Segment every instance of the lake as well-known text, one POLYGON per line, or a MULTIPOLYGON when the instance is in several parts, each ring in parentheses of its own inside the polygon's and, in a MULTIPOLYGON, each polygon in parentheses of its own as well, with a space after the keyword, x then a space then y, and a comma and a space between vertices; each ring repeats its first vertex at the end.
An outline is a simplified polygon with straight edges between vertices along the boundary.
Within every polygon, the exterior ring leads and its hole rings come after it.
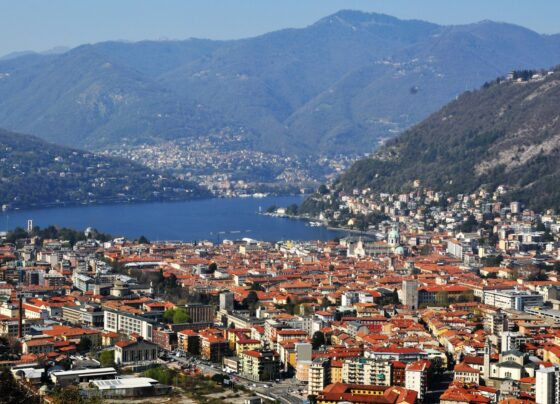
POLYGON ((265 211, 267 207, 274 205, 284 207, 294 203, 300 204, 303 200, 303 196, 284 196, 260 198, 233 198, 198 200, 194 201, 67 207, 1 212, 0 229, 12 229, 18 226, 26 228, 28 219, 32 219, 34 224, 44 228, 50 224, 82 230, 90 226, 114 236, 123 236, 133 239, 143 235, 152 240, 180 240, 184 241, 207 240, 216 242, 226 239, 234 240, 247 237, 259 240, 272 241, 289 239, 294 240, 330 240, 342 234, 322 227, 310 227, 303 221, 259 215, 259 208, 265 211))

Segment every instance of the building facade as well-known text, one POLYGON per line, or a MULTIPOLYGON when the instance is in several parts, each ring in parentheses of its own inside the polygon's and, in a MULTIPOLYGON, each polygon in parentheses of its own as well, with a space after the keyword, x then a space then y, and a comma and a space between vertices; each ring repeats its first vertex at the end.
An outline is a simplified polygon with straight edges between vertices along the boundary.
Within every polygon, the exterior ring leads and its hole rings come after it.
POLYGON ((134 341, 120 341, 115 344, 115 363, 122 366, 133 365, 146 365, 156 363, 158 359, 158 346, 151 342, 141 339, 134 341))
POLYGON ((104 328, 106 331, 121 332, 129 336, 133 335, 137 335, 148 341, 152 340, 152 333, 154 325, 154 321, 139 316, 112 310, 105 310, 104 315, 104 328))
POLYGON ((255 381, 271 381, 277 379, 279 376, 280 363, 278 354, 268 349, 263 349, 259 350, 249 350, 241 352, 239 356, 239 365, 240 373, 242 376, 255 381))

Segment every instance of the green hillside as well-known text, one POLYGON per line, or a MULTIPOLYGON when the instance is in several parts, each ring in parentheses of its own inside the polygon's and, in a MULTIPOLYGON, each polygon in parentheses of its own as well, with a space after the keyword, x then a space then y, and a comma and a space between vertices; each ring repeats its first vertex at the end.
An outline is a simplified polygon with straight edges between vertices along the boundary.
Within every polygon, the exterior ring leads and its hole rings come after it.
MULTIPOLYGON (((503 184, 507 190, 506 198, 524 202, 531 207, 541 209, 560 206, 560 70, 553 73, 541 72, 542 77, 519 82, 515 80, 489 83, 479 90, 465 93, 442 109, 381 148, 372 158, 364 159, 354 164, 339 180, 337 185, 340 189, 369 188, 382 192, 394 192, 411 189, 413 180, 419 179, 422 185, 438 190, 459 193, 471 192, 481 187, 493 190, 503 184)), ((521 72, 520 76, 530 77, 534 72, 521 72)))
POLYGON ((101 203, 164 200, 182 200, 207 196, 207 192, 190 183, 160 174, 130 161, 103 157, 87 152, 54 145, 33 136, 14 133, 0 129, 0 205, 8 205, 12 208, 26 208, 36 206, 51 206, 69 204, 101 203))

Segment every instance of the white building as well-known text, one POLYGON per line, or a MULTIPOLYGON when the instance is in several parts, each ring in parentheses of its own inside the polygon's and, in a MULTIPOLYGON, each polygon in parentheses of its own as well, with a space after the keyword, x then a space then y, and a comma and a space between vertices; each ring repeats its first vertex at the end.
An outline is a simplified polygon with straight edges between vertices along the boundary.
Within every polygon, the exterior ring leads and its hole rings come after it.
POLYGON ((531 342, 534 340, 530 337, 528 337, 518 332, 510 331, 503 331, 501 337, 501 352, 503 352, 520 349, 521 345, 527 342, 531 342))
POLYGON ((133 332, 146 340, 151 341, 152 339, 153 321, 142 317, 129 314, 117 311, 109 310, 105 310, 104 315, 104 327, 105 331, 120 332, 130 336, 133 332))
POLYGON ((344 307, 350 307, 352 306, 359 301, 359 296, 358 292, 354 291, 346 291, 341 297, 341 305, 344 307))
POLYGON ((342 369, 342 383, 353 384, 383 386, 391 386, 391 363, 387 361, 360 358, 345 360, 342 369))
POLYGON ((119 365, 146 365, 156 363, 158 359, 158 345, 151 342, 140 339, 136 341, 120 341, 115 344, 115 363, 119 365))
POLYGON ((321 358, 317 358, 313 360, 309 369, 308 380, 308 395, 318 395, 330 382, 330 360, 321 358))
POLYGON ((416 391, 418 400, 422 401, 424 398, 427 391, 428 385, 428 373, 431 363, 429 360, 421 360, 416 362, 408 364, 405 370, 405 388, 407 389, 416 391))
POLYGON ((219 295, 220 304, 220 310, 231 311, 234 309, 234 294, 231 292, 224 292, 219 295))
POLYGON ((553 367, 543 367, 537 370, 535 375, 536 377, 535 389, 536 395, 536 404, 556 404, 560 403, 560 369, 555 366, 553 367))
POLYGON ((489 305, 504 309, 512 309, 522 311, 527 307, 542 306, 544 302, 543 296, 538 294, 527 291, 522 291, 514 289, 510 290, 500 290, 484 291, 483 299, 483 303, 489 305))
POLYGON ((418 289, 419 283, 415 280, 406 280, 402 282, 402 301, 403 305, 408 306, 410 309, 415 310, 418 308, 419 300, 418 289))

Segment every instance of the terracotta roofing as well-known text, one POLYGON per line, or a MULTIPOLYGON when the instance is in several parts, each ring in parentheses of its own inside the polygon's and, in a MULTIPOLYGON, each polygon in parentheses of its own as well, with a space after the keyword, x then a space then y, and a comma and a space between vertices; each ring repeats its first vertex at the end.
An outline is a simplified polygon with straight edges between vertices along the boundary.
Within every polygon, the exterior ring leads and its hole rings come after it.
POLYGON ((471 373, 479 373, 481 372, 477 369, 475 369, 464 363, 460 363, 454 366, 454 372, 471 373))

